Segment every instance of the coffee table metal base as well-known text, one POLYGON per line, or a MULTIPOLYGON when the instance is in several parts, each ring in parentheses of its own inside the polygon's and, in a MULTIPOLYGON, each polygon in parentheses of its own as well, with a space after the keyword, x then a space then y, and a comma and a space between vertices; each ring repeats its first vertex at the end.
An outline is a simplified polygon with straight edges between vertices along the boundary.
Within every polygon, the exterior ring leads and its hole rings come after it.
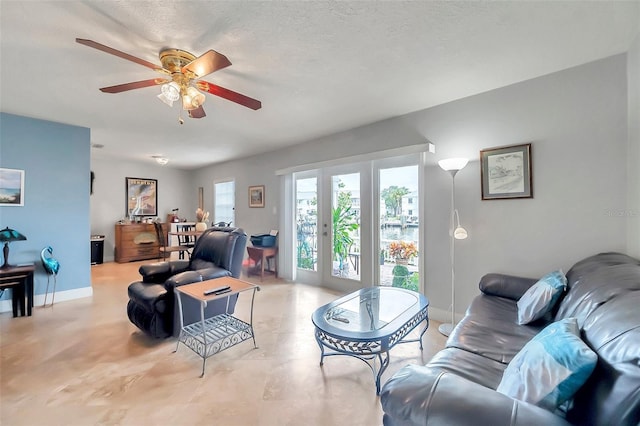
POLYGON ((325 357, 341 355, 354 357, 366 363, 370 368, 374 376, 376 387, 376 394, 379 395, 381 377, 388 366, 390 357, 389 352, 396 344, 416 342, 420 342, 420 350, 423 350, 422 338, 430 325, 426 306, 390 336, 382 339, 369 339, 349 338, 330 334, 316 327, 315 337, 321 351, 320 366, 322 366, 325 357), (417 339, 403 339, 422 322, 426 322, 425 326, 417 339))

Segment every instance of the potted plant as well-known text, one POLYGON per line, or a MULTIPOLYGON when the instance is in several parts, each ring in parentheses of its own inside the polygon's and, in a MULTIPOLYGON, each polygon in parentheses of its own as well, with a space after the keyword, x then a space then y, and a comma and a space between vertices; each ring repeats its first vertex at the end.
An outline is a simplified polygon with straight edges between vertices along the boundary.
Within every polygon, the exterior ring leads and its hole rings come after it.
POLYGON ((202 231, 206 230, 207 227, 206 222, 209 216, 209 212, 205 212, 200 208, 199 207, 196 211, 196 218, 197 222, 195 226, 196 231, 202 231))
POLYGON ((398 241, 394 241, 389 244, 389 253, 391 257, 395 258, 396 264, 407 265, 409 260, 414 257, 418 256, 418 251, 415 242, 398 241))
POLYGON ((341 275, 346 274, 345 268, 348 266, 347 260, 350 249, 353 243, 352 232, 356 231, 359 227, 356 218, 356 213, 352 211, 351 206, 344 206, 340 205, 332 210, 333 236, 333 249, 334 261, 338 261, 338 268, 341 275))

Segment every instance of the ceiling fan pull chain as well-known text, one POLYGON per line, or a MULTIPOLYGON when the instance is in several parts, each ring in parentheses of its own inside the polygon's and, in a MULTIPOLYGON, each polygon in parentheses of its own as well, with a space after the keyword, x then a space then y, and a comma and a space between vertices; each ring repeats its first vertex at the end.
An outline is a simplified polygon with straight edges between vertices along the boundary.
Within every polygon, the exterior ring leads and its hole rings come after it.
POLYGON ((178 122, 182 125, 184 124, 184 120, 181 115, 181 112, 178 117, 178 122))

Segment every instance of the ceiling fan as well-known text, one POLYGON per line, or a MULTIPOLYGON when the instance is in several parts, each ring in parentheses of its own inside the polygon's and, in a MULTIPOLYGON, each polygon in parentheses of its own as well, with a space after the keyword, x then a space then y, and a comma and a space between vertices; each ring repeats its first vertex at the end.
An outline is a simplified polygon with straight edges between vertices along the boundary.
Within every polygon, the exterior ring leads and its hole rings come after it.
MULTIPOLYGON (((176 101, 181 100, 182 108, 188 112, 190 118, 201 118, 206 116, 202 105, 206 101, 203 92, 215 95, 255 110, 261 109, 261 102, 257 100, 206 81, 199 79, 213 72, 231 65, 227 57, 213 50, 210 50, 198 57, 183 50, 170 48, 161 50, 159 54, 160 66, 91 40, 76 38, 76 42, 139 64, 164 74, 168 78, 157 78, 100 88, 100 91, 107 93, 116 93, 153 86, 161 85, 161 92, 157 97, 170 106, 176 101)), ((184 122, 179 118, 180 124, 184 122)))

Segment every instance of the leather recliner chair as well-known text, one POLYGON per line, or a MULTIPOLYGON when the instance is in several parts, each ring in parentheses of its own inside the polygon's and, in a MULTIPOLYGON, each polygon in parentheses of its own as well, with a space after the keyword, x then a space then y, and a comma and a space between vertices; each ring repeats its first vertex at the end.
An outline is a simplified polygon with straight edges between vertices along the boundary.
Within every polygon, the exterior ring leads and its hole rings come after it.
MULTIPOLYGON (((197 240, 190 260, 167 261, 144 265, 139 268, 142 280, 130 284, 128 288, 129 301, 127 307, 127 313, 131 322, 146 333, 156 338, 161 338, 179 335, 180 321, 174 289, 178 286, 227 276, 239 278, 248 235, 241 228, 223 227, 225 228, 214 227, 206 230, 197 240)), ((200 320, 200 303, 187 297, 182 297, 184 323, 189 324, 200 320)), ((223 298, 207 305, 204 316, 209 317, 224 313, 227 308, 227 300, 223 298)), ((238 295, 230 297, 227 313, 233 313, 238 295)))

